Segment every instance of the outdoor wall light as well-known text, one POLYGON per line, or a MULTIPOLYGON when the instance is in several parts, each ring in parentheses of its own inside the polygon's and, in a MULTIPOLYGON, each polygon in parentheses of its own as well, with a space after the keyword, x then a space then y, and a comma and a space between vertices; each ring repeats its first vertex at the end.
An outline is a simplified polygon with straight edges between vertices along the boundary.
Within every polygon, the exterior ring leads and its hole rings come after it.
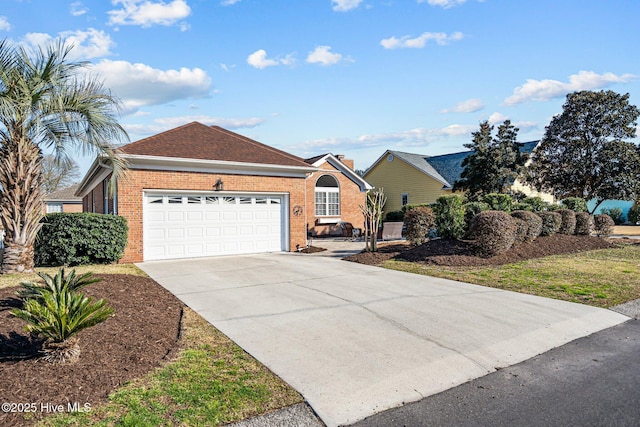
POLYGON ((214 185, 214 190, 217 191, 223 191, 224 189, 224 184, 221 178, 218 178, 214 185))

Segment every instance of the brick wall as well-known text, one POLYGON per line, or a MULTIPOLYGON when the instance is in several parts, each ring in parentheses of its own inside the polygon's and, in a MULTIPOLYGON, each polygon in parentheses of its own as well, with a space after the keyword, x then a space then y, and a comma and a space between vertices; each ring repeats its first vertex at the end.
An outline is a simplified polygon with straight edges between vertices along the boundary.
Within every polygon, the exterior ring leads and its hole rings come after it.
MULTIPOLYGON (((289 194, 289 211, 290 223, 289 228, 290 250, 295 251, 298 244, 302 247, 306 246, 305 208, 305 181, 301 178, 231 175, 190 172, 134 170, 129 170, 126 177, 118 181, 118 214, 125 217, 128 223, 129 231, 128 243, 120 263, 141 262, 143 259, 143 221, 142 216, 143 190, 150 189, 175 190, 192 190, 211 191, 215 182, 220 177, 224 183, 224 191, 276 192, 289 194), (297 216, 292 212, 297 205, 303 208, 302 214, 297 216)), ((103 203, 102 182, 93 190, 96 212, 103 212, 102 207, 103 203)), ((83 205, 86 207, 90 206, 91 192, 85 198, 83 205)))
POLYGON ((309 214, 308 219, 308 229, 312 236, 321 236, 335 234, 341 234, 341 229, 334 225, 325 225, 317 224, 318 217, 315 217, 315 186, 317 179, 326 174, 330 174, 338 180, 340 191, 340 220, 343 222, 348 222, 352 224, 354 228, 364 228, 364 219, 359 207, 365 203, 366 193, 360 191, 359 186, 352 181, 330 164, 326 162, 319 166, 320 170, 307 179, 307 206, 306 210, 309 214))

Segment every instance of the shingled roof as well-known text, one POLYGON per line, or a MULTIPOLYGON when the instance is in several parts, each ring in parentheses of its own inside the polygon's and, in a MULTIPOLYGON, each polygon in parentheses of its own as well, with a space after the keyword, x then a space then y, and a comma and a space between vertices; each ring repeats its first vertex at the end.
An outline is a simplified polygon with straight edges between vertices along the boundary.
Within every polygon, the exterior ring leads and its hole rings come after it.
POLYGON ((261 143, 217 126, 208 126, 198 122, 192 122, 187 124, 129 144, 120 148, 121 152, 127 155, 135 155, 222 161, 278 165, 308 167, 307 163, 301 158, 261 143))
MULTIPOLYGON (((436 156, 432 156, 394 151, 388 150, 388 152, 410 164, 419 170, 435 179, 443 184, 443 188, 447 189, 451 189, 456 181, 460 180, 464 168, 462 165, 463 160, 474 151, 467 151, 436 156)), ((520 152, 530 154, 535 148, 539 141, 529 141, 531 142, 519 143, 520 152)))
POLYGON ((81 197, 75 195, 79 185, 75 184, 70 186, 48 194, 44 198, 45 201, 81 201, 81 197))

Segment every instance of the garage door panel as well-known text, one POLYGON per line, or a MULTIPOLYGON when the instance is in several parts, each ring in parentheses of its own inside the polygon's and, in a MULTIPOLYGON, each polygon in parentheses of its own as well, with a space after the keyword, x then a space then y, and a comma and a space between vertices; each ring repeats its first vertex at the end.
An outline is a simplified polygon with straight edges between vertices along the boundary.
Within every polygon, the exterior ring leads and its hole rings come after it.
POLYGON ((179 258, 274 251, 284 250, 283 236, 284 230, 282 222, 284 205, 280 196, 245 195, 239 196, 217 196, 190 194, 173 194, 165 195, 154 194, 145 196, 144 223, 144 260, 179 258))

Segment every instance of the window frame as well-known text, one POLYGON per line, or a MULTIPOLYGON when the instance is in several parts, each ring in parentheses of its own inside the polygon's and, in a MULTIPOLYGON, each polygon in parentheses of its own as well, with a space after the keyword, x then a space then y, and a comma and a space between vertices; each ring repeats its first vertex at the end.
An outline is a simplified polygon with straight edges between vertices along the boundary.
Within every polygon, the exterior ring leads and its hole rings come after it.
POLYGON ((316 181, 314 189, 314 213, 316 217, 339 217, 341 213, 340 183, 336 177, 330 174, 322 174, 316 181), (318 181, 327 176, 331 177, 335 181, 336 187, 318 187, 318 181))

